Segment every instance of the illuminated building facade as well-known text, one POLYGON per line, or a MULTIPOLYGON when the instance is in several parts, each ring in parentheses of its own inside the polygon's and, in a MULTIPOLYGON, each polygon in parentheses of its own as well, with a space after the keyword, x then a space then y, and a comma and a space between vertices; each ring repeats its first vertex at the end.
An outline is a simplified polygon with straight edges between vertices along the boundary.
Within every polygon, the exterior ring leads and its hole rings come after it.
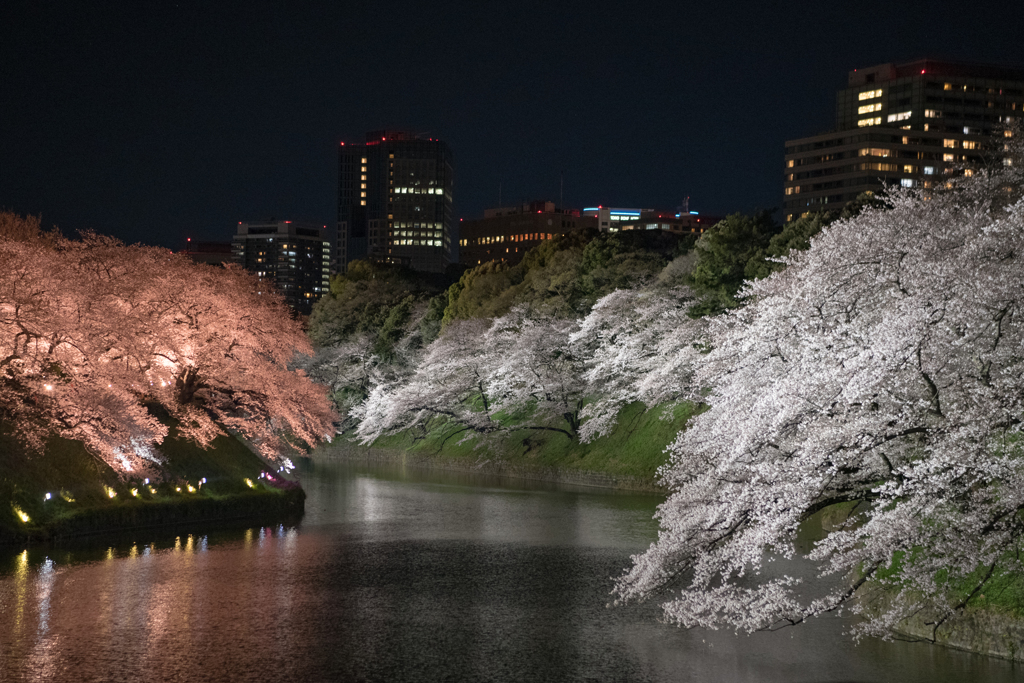
POLYGON ((700 216, 695 212, 661 212, 645 209, 623 209, 600 207, 585 208, 581 211, 557 208, 552 201, 537 201, 517 206, 485 210, 483 219, 461 221, 459 234, 460 264, 475 266, 488 261, 494 261, 517 264, 529 249, 560 234, 586 229, 614 232, 630 230, 662 230, 678 234, 701 233, 720 219, 700 216))
POLYGON ((483 219, 461 221, 459 228, 459 263, 473 267, 489 260, 514 264, 521 260, 526 251, 546 240, 553 239, 556 235, 572 231, 597 227, 597 221, 592 217, 581 216, 579 211, 558 209, 553 202, 537 201, 516 206, 485 210, 483 219))
POLYGON ((339 179, 337 233, 331 267, 343 273, 352 260, 365 259, 399 264, 427 272, 443 272, 452 259, 453 243, 453 168, 451 151, 444 142, 403 131, 384 130, 368 133, 364 144, 341 144, 339 151, 339 179))
POLYGON ((676 211, 658 211, 651 209, 629 208, 615 208, 599 206, 584 208, 581 214, 586 217, 595 217, 598 228, 602 231, 613 232, 633 230, 661 230, 679 234, 699 234, 719 221, 721 217, 701 216, 698 212, 680 208, 676 211))
POLYGON ((786 142, 783 212, 787 221, 811 211, 840 208, 864 191, 877 191, 890 184, 929 188, 949 173, 983 160, 987 153, 1000 150, 1006 127, 1024 118, 1024 69, 924 60, 903 64, 887 64, 849 72, 847 87, 837 93, 836 129, 832 132, 786 142))
POLYGON ((272 220, 264 222, 239 222, 232 246, 232 260, 257 275, 261 282, 272 284, 284 297, 287 303, 297 312, 308 315, 314 302, 329 291, 329 272, 330 244, 326 227, 301 222, 272 220))

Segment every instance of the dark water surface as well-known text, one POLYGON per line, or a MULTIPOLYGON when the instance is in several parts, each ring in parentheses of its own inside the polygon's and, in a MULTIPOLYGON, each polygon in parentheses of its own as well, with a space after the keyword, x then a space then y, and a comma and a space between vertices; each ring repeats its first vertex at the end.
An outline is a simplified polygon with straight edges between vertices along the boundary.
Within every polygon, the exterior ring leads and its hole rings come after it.
POLYGON ((947 682, 1024 680, 1024 673, 1009 663, 922 644, 863 641, 857 646, 842 635, 849 621, 826 617, 801 627, 751 636, 674 628, 658 623, 656 606, 606 608, 611 578, 656 537, 651 515, 659 499, 453 474, 340 463, 317 463, 301 474, 308 497, 306 515, 299 525, 172 534, 140 533, 128 538, 96 539, 70 546, 0 551, 0 681, 538 681, 947 682))

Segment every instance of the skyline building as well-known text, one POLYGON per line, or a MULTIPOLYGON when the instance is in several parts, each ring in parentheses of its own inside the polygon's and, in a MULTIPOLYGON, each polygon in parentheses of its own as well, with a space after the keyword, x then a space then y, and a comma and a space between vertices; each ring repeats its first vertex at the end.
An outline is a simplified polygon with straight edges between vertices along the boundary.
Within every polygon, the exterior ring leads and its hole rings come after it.
POLYGON ((687 207, 680 207, 675 211, 662 211, 640 208, 619 208, 600 206, 583 208, 581 216, 596 218, 598 229, 604 232, 615 232, 635 230, 660 230, 680 234, 688 233, 700 234, 721 220, 722 217, 702 216, 696 211, 690 211, 687 207))
POLYGON ((525 252, 544 241, 553 239, 557 234, 597 227, 597 220, 591 217, 582 217, 578 211, 555 208, 554 202, 539 200, 514 206, 486 209, 483 218, 466 220, 459 224, 459 263, 469 266, 476 266, 488 261, 506 262, 513 265, 521 261, 525 252))
POLYGON ((459 234, 459 263, 471 267, 490 261, 503 262, 513 265, 521 261, 526 252, 544 241, 553 239, 558 235, 575 231, 592 230, 603 232, 613 232, 636 230, 660 230, 679 235, 687 233, 700 234, 720 220, 716 217, 700 216, 697 212, 680 209, 674 212, 645 209, 623 209, 600 206, 586 208, 582 210, 557 208, 554 202, 539 200, 519 205, 484 210, 484 218, 467 220, 460 223, 459 234))
POLYGON ((837 92, 835 128, 832 132, 786 141, 783 211, 785 221, 813 211, 839 209, 865 191, 879 191, 887 185, 930 188, 946 175, 983 162, 1001 149, 1008 127, 1024 119, 1024 69, 924 59, 903 64, 884 64, 848 72, 847 87, 837 92))
POLYGON ((406 131, 382 130, 367 133, 365 142, 360 144, 341 143, 339 151, 338 208, 337 227, 331 262, 332 270, 344 273, 352 260, 365 259, 402 265, 416 270, 441 273, 454 260, 453 249, 456 237, 453 233, 453 165, 451 151, 445 142, 406 131))
POLYGON ((239 222, 232 244, 232 260, 256 275, 261 281, 273 286, 283 295, 288 305, 298 312, 308 315, 314 303, 330 290, 329 275, 330 244, 326 227, 304 222, 268 220, 261 222, 239 222))

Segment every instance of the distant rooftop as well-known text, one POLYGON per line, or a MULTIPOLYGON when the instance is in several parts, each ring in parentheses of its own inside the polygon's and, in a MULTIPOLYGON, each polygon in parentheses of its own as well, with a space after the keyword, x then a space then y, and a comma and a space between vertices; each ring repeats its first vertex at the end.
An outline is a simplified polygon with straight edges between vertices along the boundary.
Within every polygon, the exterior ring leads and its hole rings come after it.
POLYGON ((1024 68, 996 65, 926 59, 901 64, 886 63, 862 69, 854 69, 848 73, 848 87, 855 87, 869 83, 886 81, 923 74, 956 78, 976 78, 983 79, 1024 81, 1024 68))

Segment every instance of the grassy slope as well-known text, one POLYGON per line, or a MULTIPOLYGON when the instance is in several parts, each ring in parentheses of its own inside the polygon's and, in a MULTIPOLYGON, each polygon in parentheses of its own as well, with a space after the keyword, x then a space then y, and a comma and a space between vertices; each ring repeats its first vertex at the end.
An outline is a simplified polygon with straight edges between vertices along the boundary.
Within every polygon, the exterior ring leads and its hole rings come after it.
POLYGON ((165 461, 161 483, 154 482, 156 494, 150 493, 139 478, 120 478, 115 471, 89 454, 82 443, 53 437, 42 454, 29 453, 8 431, 0 432, 0 540, 97 531, 105 527, 158 524, 165 520, 237 515, 249 508, 256 510, 268 500, 280 498, 276 489, 264 487, 258 481, 259 475, 267 469, 266 464, 242 443, 231 436, 221 436, 205 451, 186 441, 173 437, 173 433, 158 449, 165 461), (208 481, 194 493, 188 493, 187 484, 197 486, 204 476, 208 481), (15 507, 31 517, 27 524, 18 518, 15 507), (257 485, 253 490, 244 482, 247 477, 257 485), (117 492, 114 498, 109 498, 107 486, 117 492), (139 492, 138 498, 130 495, 133 487, 139 492), (62 491, 74 502, 62 499, 62 491), (44 500, 45 493, 51 493, 51 500, 44 500))
POLYGON ((581 444, 558 432, 530 430, 519 430, 461 442, 463 435, 458 428, 440 421, 432 423, 428 430, 409 430, 399 434, 380 438, 370 448, 346 447, 347 451, 382 449, 411 453, 428 460, 470 466, 486 461, 517 469, 569 473, 592 473, 630 478, 651 487, 656 486, 656 471, 667 459, 664 449, 685 425, 694 412, 694 406, 688 403, 675 406, 668 419, 661 419, 664 413, 660 407, 647 411, 642 404, 636 403, 623 408, 614 432, 587 444, 581 444))

